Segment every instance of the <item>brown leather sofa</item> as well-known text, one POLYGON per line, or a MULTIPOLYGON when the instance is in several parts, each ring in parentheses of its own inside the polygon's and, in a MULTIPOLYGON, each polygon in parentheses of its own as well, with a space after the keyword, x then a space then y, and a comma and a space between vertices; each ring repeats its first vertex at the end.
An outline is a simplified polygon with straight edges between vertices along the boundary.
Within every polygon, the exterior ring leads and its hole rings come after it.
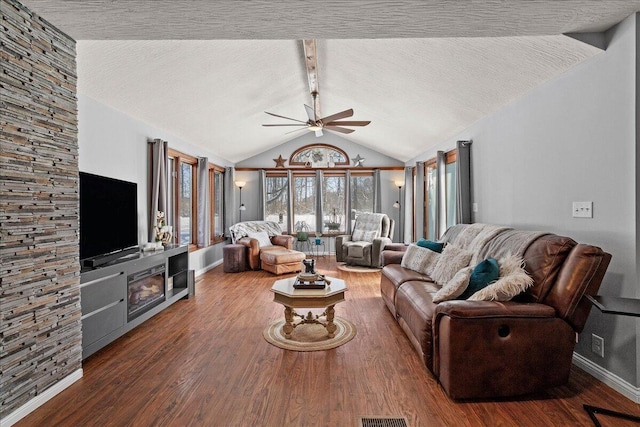
MULTIPOLYGON (((435 304, 431 299, 438 288, 427 275, 400 267, 404 247, 394 245, 395 251, 385 250, 381 256, 383 267, 380 286, 382 299, 430 370, 439 381, 449 396, 455 399, 482 399, 522 395, 564 384, 568 381, 575 343, 586 322, 591 306, 585 296, 597 293, 612 256, 598 247, 576 243, 573 239, 552 234, 536 237, 523 251, 526 272, 534 279, 534 285, 509 302, 455 300, 435 304)), ((509 234, 499 233, 485 243, 485 249, 509 243, 509 234)))

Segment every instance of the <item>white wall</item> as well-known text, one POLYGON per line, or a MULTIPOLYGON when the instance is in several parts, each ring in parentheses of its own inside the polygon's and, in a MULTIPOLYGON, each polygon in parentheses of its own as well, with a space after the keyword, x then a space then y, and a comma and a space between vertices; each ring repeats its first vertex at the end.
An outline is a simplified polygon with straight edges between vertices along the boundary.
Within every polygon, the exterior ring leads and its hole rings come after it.
MULTIPOLYGON (((453 149, 456 140, 472 139, 473 195, 479 209, 475 216, 476 222, 505 224, 524 229, 543 230, 569 236, 580 242, 597 245, 612 254, 613 258, 600 290, 600 294, 633 298, 640 297, 638 282, 636 203, 638 196, 636 181, 636 19, 633 15, 607 34, 611 39, 607 51, 595 56, 475 124, 442 145, 440 149, 453 149), (594 219, 572 219, 571 209, 572 201, 594 201, 594 219)), ((634 385, 638 386, 637 319, 622 316, 604 315, 594 308, 576 349, 578 353, 634 385), (590 351, 592 332, 605 338, 605 359, 601 358, 590 351)), ((406 164, 436 156, 434 151, 424 153, 406 164)))
MULTIPOLYGON (((156 138, 160 138, 169 142, 170 147, 194 156, 208 157, 210 162, 223 166, 230 166, 230 163, 201 148, 192 145, 156 127, 142 122, 86 96, 78 95, 79 136, 79 170, 138 183, 138 235, 140 243, 148 241, 148 208, 149 204, 148 161, 148 140, 156 138)), ((190 253, 190 268, 199 271, 222 259, 222 243, 190 253)))

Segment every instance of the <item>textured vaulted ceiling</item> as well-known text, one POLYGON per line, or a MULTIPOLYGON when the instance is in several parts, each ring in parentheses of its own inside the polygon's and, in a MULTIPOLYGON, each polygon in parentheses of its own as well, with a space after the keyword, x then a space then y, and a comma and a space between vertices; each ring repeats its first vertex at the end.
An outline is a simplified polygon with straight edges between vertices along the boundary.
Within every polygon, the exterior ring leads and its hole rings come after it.
POLYGON ((310 103, 300 38, 318 38, 320 105, 325 116, 352 107, 355 111, 354 120, 372 120, 371 124, 344 138, 404 161, 455 135, 477 120, 601 51, 560 34, 574 32, 603 31, 640 8, 640 1, 399 1, 178 1, 63 1, 23 0, 25 4, 78 41, 79 92, 205 148, 234 163, 294 138, 300 133, 285 135, 287 128, 264 128, 260 124, 284 122, 264 114, 264 110, 304 120, 303 103, 310 103))

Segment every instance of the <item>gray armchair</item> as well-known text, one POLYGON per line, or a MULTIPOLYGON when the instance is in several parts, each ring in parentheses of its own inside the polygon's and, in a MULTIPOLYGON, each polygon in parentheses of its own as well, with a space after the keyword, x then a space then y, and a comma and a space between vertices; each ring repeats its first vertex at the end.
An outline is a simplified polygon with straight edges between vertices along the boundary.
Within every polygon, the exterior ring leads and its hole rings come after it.
POLYGON ((391 236, 393 236, 394 225, 394 221, 385 214, 375 213, 361 213, 357 218, 351 235, 344 235, 336 236, 336 260, 339 262, 344 262, 349 265, 357 265, 371 267, 380 267, 380 254, 386 245, 392 243, 391 236))

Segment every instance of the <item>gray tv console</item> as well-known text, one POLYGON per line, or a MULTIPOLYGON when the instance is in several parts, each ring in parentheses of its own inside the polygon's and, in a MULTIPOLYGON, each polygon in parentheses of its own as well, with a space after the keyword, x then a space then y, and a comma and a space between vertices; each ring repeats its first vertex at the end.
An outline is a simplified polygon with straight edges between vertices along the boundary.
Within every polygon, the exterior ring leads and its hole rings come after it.
POLYGON ((83 269, 80 276, 82 325, 82 359, 86 358, 177 301, 189 296, 190 282, 194 276, 188 270, 188 246, 169 245, 162 251, 136 253, 111 262, 94 269, 83 269), (150 303, 139 308, 136 304, 148 297, 148 290, 158 288, 163 285, 163 294, 156 294, 149 298, 150 303), (130 285, 138 283, 138 294, 133 293, 130 285), (167 288, 172 282, 172 289, 167 288))

